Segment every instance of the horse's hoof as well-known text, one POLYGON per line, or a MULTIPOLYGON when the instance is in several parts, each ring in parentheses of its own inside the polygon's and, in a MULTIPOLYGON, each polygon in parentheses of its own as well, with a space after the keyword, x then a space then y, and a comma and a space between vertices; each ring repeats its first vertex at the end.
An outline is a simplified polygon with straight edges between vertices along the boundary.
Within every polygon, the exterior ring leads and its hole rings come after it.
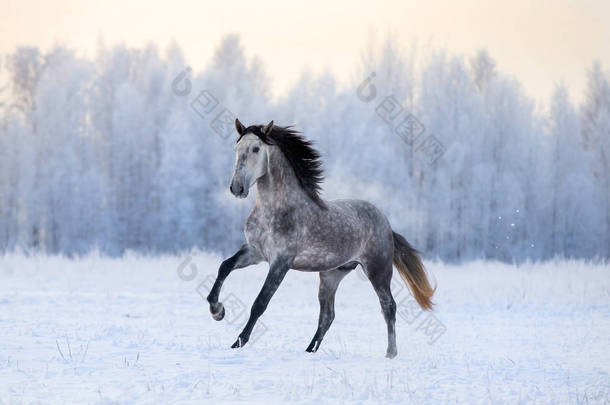
POLYGON ((396 357, 397 355, 397 351, 392 351, 394 352, 387 352, 385 356, 387 358, 392 359, 396 357))
POLYGON ((319 345, 317 344, 317 340, 314 339, 309 345, 306 349, 306 352, 313 353, 315 353, 317 350, 319 345))
POLYGON ((246 343, 247 341, 242 340, 241 336, 240 338, 239 336, 238 339, 232 344, 231 348, 234 348, 232 349, 243 347, 246 343))
POLYGON ((222 303, 218 302, 210 305, 210 311, 214 320, 219 321, 220 321, 224 318, 225 314, 225 309, 222 303))

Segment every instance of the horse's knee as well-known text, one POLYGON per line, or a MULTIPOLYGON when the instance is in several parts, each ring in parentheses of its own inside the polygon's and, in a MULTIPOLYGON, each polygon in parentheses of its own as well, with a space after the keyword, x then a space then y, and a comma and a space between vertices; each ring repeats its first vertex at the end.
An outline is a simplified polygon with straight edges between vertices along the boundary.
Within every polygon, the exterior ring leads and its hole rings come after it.
POLYGON ((223 279, 227 277, 233 269, 233 263, 234 261, 230 259, 226 259, 228 260, 223 261, 220 266, 218 272, 218 276, 223 279))

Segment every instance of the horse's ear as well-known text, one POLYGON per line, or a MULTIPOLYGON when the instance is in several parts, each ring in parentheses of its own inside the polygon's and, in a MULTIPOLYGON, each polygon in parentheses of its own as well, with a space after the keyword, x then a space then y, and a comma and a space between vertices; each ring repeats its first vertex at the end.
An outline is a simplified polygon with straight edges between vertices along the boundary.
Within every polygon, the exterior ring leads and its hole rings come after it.
POLYGON ((236 118, 235 123, 235 127, 237 132, 241 137, 244 133, 246 128, 244 126, 239 120, 239 119, 236 118))
POLYGON ((265 135, 269 135, 271 132, 273 128, 274 124, 273 120, 263 128, 263 131, 265 135))

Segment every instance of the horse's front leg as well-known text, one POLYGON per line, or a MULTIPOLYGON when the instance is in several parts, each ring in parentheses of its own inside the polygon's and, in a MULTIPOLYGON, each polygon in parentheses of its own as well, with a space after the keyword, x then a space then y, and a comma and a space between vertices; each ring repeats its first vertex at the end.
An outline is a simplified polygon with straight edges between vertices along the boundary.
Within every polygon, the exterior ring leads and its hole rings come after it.
POLYGON ((235 343, 230 347, 235 348, 244 346, 248 341, 251 333, 258 319, 266 309, 271 298, 283 280, 290 267, 289 261, 285 259, 276 259, 271 263, 269 271, 262 288, 259 294, 252 305, 250 316, 248 321, 235 343))
POLYGON ((216 280, 207 298, 210 305, 210 311, 214 319, 218 321, 222 320, 225 314, 224 306, 218 300, 219 294, 223 283, 227 277, 233 270, 243 268, 258 263, 262 261, 262 257, 255 247, 245 243, 236 254, 224 261, 220 266, 216 280))

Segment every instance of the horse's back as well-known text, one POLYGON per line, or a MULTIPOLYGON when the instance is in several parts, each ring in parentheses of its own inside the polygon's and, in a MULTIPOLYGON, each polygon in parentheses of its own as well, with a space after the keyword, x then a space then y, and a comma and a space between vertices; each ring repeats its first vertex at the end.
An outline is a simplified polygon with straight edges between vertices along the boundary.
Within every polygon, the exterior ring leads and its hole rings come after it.
POLYGON ((357 222, 360 224, 367 224, 371 227, 370 230, 373 231, 377 230, 382 231, 392 230, 386 216, 373 204, 365 200, 353 199, 338 199, 327 202, 328 207, 331 211, 335 210, 343 214, 349 212, 351 216, 357 218, 357 222))
POLYGON ((296 259, 295 268, 299 269, 316 271, 338 267, 346 263, 362 259, 363 255, 367 255, 378 246, 380 250, 387 250, 392 237, 392 230, 386 217, 378 208, 369 202, 363 200, 349 199, 326 201, 327 209, 318 212, 317 218, 311 218, 304 226, 304 233, 299 254, 296 259))

